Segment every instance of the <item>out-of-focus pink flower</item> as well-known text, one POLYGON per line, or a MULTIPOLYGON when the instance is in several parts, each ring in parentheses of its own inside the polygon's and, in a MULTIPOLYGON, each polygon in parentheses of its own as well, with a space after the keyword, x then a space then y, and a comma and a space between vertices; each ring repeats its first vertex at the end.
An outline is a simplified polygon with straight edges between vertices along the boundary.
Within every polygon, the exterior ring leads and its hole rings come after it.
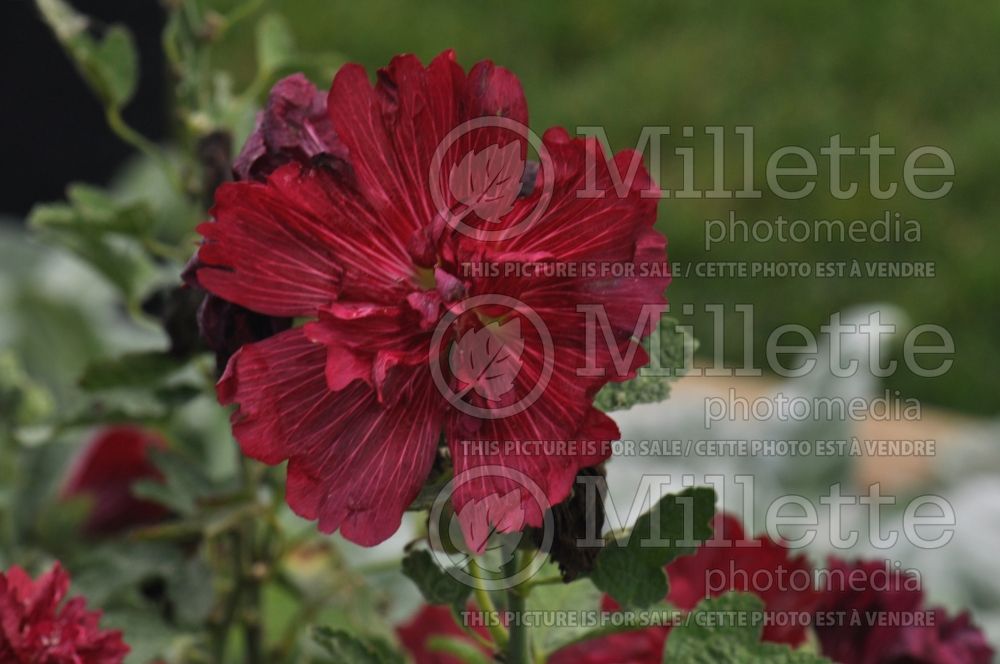
POLYGON ((809 614, 820 599, 813 587, 812 567, 804 555, 792 555, 788 547, 763 535, 748 538, 740 522, 732 515, 719 513, 713 522, 716 543, 705 543, 692 555, 679 558, 666 567, 671 586, 667 600, 676 607, 691 611, 701 600, 733 591, 754 593, 764 601, 766 611, 773 619, 784 613, 787 620, 771 619, 764 627, 763 640, 797 647, 806 639, 807 624, 795 617, 809 614))
POLYGON ((164 440, 155 433, 132 426, 113 426, 101 430, 89 443, 74 463, 64 485, 62 494, 65 498, 85 496, 92 500, 93 506, 84 526, 85 532, 90 535, 109 535, 140 525, 155 523, 165 518, 169 513, 163 506, 134 496, 131 489, 138 480, 147 479, 159 480, 163 478, 149 458, 149 450, 166 447, 164 440))
POLYGON ((294 74, 278 81, 271 90, 265 109, 258 115, 254 129, 232 167, 238 180, 261 180, 282 165, 291 161, 307 163, 314 159, 347 157, 347 150, 334 131, 332 122, 327 111, 327 93, 319 91, 303 74, 294 74))
POLYGON ((814 627, 820 643, 822 654, 841 664, 991 664, 994 651, 966 612, 952 618, 941 608, 926 608, 918 577, 891 568, 886 561, 866 560, 850 562, 830 557, 822 588, 814 627))
POLYGON ((549 660, 549 664, 658 664, 662 662, 663 652, 670 627, 649 627, 642 629, 617 633, 567 646, 554 653, 549 660))

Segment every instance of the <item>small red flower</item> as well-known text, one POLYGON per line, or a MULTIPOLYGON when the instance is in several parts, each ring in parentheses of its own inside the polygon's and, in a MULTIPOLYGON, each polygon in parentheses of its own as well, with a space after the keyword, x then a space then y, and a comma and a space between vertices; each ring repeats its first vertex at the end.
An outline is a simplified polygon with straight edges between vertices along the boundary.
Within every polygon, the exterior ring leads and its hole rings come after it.
POLYGON ((823 655, 843 664, 991 664, 994 652, 966 612, 951 618, 942 608, 926 608, 918 579, 902 571, 889 568, 887 562, 874 560, 850 562, 830 557, 828 580, 821 589, 821 601, 817 609, 824 617, 815 627, 823 655))
POLYGON ((557 651, 548 660, 549 664, 660 664, 663 659, 663 653, 670 627, 653 627, 617 633, 571 645, 557 651))
POLYGON ((13 566, 5 573, 0 572, 0 662, 15 664, 119 664, 129 651, 119 631, 100 630, 100 611, 87 611, 84 598, 76 597, 62 603, 69 586, 69 577, 57 562, 50 571, 33 580, 19 567, 13 566))
POLYGON ((85 533, 92 535, 109 535, 140 525, 156 523, 168 516, 168 511, 161 505, 134 497, 132 487, 138 480, 147 479, 159 480, 163 478, 149 458, 149 450, 165 447, 165 442, 158 434, 131 426, 116 426, 103 429, 93 438, 73 464, 61 493, 65 498, 82 496, 89 497, 94 503, 84 526, 85 533))
MULTIPOLYGON (((657 199, 641 193, 655 189, 641 165, 628 190, 619 193, 597 141, 573 139, 561 128, 548 131, 541 142, 550 159, 526 194, 510 165, 524 162, 527 140, 506 138, 491 127, 472 130, 442 155, 440 182, 432 182, 436 150, 454 130, 482 117, 527 125, 527 106, 517 78, 507 70, 482 61, 466 74, 448 51, 425 68, 414 56, 399 56, 380 72, 374 89, 362 67, 348 64, 336 75, 326 104, 333 132, 346 150, 346 159, 291 160, 261 182, 237 182, 218 189, 212 223, 202 223, 197 280, 208 292, 261 315, 310 320, 307 324, 242 347, 229 362, 217 389, 221 403, 239 405, 232 418, 234 434, 246 454, 271 465, 288 460, 287 502, 299 514, 362 545, 377 544, 391 535, 427 478, 443 434, 458 476, 473 468, 498 466, 527 477, 542 490, 547 506, 528 494, 513 502, 502 498, 520 489, 507 479, 487 476, 456 488, 453 500, 469 544, 479 550, 491 526, 502 531, 541 525, 544 509, 567 498, 578 470, 606 460, 618 431, 612 420, 592 407, 593 396, 607 381, 628 379, 648 359, 637 343, 652 327, 637 328, 643 306, 661 304, 669 276, 637 277, 645 263, 665 264, 665 239, 653 230, 657 199), (554 273, 550 276, 467 273, 462 266, 487 261, 495 264, 598 263, 632 267, 632 273, 600 276, 554 273), (465 155, 507 145, 518 140, 518 161, 505 150, 488 152, 504 159, 490 171, 520 197, 480 190, 481 180, 448 179, 465 155), (547 387, 528 408, 501 418, 461 412, 445 395, 431 370, 436 363, 449 387, 478 405, 501 406, 523 398, 548 373, 547 387), (597 441, 565 455, 513 454, 470 448, 464 441, 597 441), (587 315, 577 305, 604 305, 616 349, 598 348, 591 375, 577 375, 587 364, 587 315), (463 301, 485 295, 516 298, 540 318, 555 350, 549 357, 539 350, 539 331, 522 311, 461 310, 463 301), (465 224, 504 235, 490 243, 449 223, 437 204, 443 199, 462 213, 465 224), (452 352, 463 331, 488 329, 489 339, 468 355, 452 352), (449 313, 457 322, 436 344, 436 329, 449 313), (612 350, 632 359, 623 370, 612 366, 612 350), (526 226, 542 196, 549 196, 543 214, 526 226), (472 381, 466 365, 475 358, 482 360, 472 381), (476 200, 459 202, 450 184, 476 200), (584 188, 603 194, 593 199, 577 195, 584 188)), ((271 143, 283 146, 295 137, 330 136, 315 104, 308 111, 275 124, 291 131, 271 143)), ((629 172, 637 156, 629 151, 614 158, 619 173, 629 172)), ((267 114, 261 124, 265 149, 249 147, 250 155, 269 154, 267 114)))
POLYGON ((797 647, 805 640, 807 626, 794 618, 812 612, 819 600, 818 593, 814 590, 812 568, 804 554, 792 556, 788 547, 763 535, 748 539, 738 518, 721 512, 714 517, 713 528, 720 545, 704 544, 692 555, 679 558, 666 567, 671 584, 667 601, 680 608, 691 611, 701 600, 733 591, 750 592, 761 598, 765 605, 764 609, 772 618, 784 613, 786 620, 769 620, 763 631, 763 640, 797 647))
MULTIPOLYGON (((412 657, 416 664, 462 664, 461 660, 447 654, 433 650, 427 642, 433 637, 438 636, 455 638, 473 644, 482 651, 484 655, 489 655, 490 651, 468 634, 456 623, 452 611, 448 607, 435 605, 424 605, 410 620, 395 629, 401 644, 412 657)), ((492 638, 485 626, 477 626, 474 631, 488 641, 492 638)))
MULTIPOLYGON (((551 664, 660 664, 667 631, 658 627, 611 635, 564 648, 553 653, 547 661, 551 664)), ((448 637, 473 646, 488 656, 492 651, 470 635, 456 622, 452 611, 445 606, 424 605, 405 623, 396 628, 396 632, 401 644, 416 664, 461 664, 461 660, 432 648, 429 642, 433 637, 448 637)), ((471 628, 486 641, 492 643, 491 635, 485 627, 477 625, 471 628)))
POLYGON ((271 90, 265 109, 257 116, 255 128, 232 166, 238 180, 263 180, 280 166, 291 161, 307 163, 314 159, 346 157, 346 149, 335 134, 327 109, 326 94, 321 92, 300 73, 279 80, 271 90))
MULTIPOLYGON (((796 615, 812 613, 819 599, 812 585, 812 571, 804 555, 791 556, 787 548, 763 535, 747 539, 740 523, 734 516, 721 513, 714 517, 713 528, 718 545, 703 544, 691 555, 678 558, 667 566, 670 588, 666 599, 673 606, 688 612, 703 600, 733 591, 750 592, 762 598, 767 613, 789 612, 796 615)), ((578 660, 589 664, 659 664, 670 627, 650 627, 644 629, 625 632, 571 646, 555 654, 551 664, 569 664, 578 660), (617 660, 615 653, 628 653, 617 660)), ((771 620, 765 625, 763 636, 764 641, 787 644, 796 647, 806 639, 806 626, 800 621, 771 620)), ((620 608, 610 597, 604 597, 603 608, 609 612, 620 608)))

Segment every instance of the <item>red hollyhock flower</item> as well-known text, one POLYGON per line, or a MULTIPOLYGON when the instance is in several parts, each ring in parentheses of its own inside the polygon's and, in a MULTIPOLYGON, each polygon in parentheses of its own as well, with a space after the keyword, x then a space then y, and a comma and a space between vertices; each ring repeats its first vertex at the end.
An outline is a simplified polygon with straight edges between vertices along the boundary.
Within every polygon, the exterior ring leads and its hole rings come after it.
POLYGON ((69 586, 69 577, 57 562, 50 571, 33 580, 19 567, 13 566, 5 573, 0 573, 0 662, 17 664, 119 664, 130 650, 123 640, 120 632, 99 629, 100 611, 87 611, 84 598, 76 597, 62 603, 69 586))
POLYGON ((467 209, 466 225, 502 233, 497 242, 458 229, 448 216, 461 205, 455 193, 477 188, 475 168, 485 153, 491 176, 520 187, 526 141, 489 126, 469 131, 434 164, 435 151, 454 129, 479 118, 527 124, 526 104, 517 78, 486 61, 464 73, 449 51, 424 68, 414 56, 399 56, 380 72, 374 89, 361 66, 345 65, 334 79, 327 106, 334 132, 347 150, 347 161, 305 165, 292 160, 262 182, 237 182, 218 189, 212 223, 203 224, 197 281, 211 293, 262 315, 311 319, 308 324, 242 347, 231 359, 217 389, 222 404, 238 404, 232 428, 245 453, 270 465, 288 461, 287 501, 297 513, 360 544, 371 545, 390 537, 427 477, 443 433, 458 476, 471 469, 495 465, 526 476, 545 496, 541 502, 508 478, 487 476, 460 486, 452 497, 469 544, 480 549, 491 526, 503 532, 541 524, 544 509, 567 498, 577 471, 605 460, 618 431, 612 420, 592 407, 593 395, 610 380, 627 380, 648 359, 635 340, 650 333, 650 324, 636 330, 644 305, 661 304, 669 276, 508 275, 463 270, 469 264, 602 263, 630 267, 639 275, 646 263, 665 264, 665 239, 653 230, 657 199, 641 193, 655 189, 633 152, 616 156, 619 174, 638 167, 630 188, 619 194, 597 141, 570 138, 561 128, 545 133, 542 147, 547 154, 529 195, 487 197, 467 209), (598 441, 567 454, 508 454, 462 442, 525 440, 598 441), (518 404, 548 374, 548 384, 528 408, 501 418, 457 408, 435 383, 435 363, 448 387, 481 408, 518 404), (491 357, 511 357, 519 363, 516 375, 472 377, 460 367, 479 356, 461 339, 473 332, 491 357), (616 349, 599 347, 588 359, 586 304, 604 305, 616 349), (524 307, 463 310, 463 302, 480 295, 516 297, 524 307), (449 314, 456 324, 434 343, 436 330, 449 314), (619 371, 612 365, 613 351, 632 360, 619 371), (604 196, 584 199, 577 193, 586 188, 604 196), (553 352, 546 354, 539 340, 549 335, 553 352), (577 375, 586 366, 604 375, 577 375), (531 219, 546 196, 544 214, 531 219), (524 311, 536 313, 544 333, 524 311), (438 210, 442 198, 451 208, 438 210))
POLYGON ((92 535, 109 535, 140 525, 155 523, 167 517, 169 512, 159 504, 137 498, 132 493, 132 487, 140 479, 162 480, 161 475, 149 458, 149 449, 165 447, 165 442, 158 434, 131 426, 116 426, 103 429, 93 438, 73 464, 62 491, 64 497, 88 496, 94 503, 84 526, 85 533, 92 535))
POLYGON ((829 571, 817 610, 824 620, 817 620, 815 627, 823 655, 843 664, 988 664, 992 662, 994 652, 966 612, 952 618, 941 608, 925 608, 923 593, 916 577, 888 567, 886 561, 863 561, 849 562, 831 557, 828 563, 829 571), (890 624, 890 619, 922 619, 924 624, 890 624))

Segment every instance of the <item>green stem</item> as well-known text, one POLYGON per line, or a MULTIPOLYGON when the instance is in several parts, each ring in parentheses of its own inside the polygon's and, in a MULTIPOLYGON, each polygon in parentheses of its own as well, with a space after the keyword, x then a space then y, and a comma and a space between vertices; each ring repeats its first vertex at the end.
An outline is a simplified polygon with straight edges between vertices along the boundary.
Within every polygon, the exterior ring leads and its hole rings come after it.
POLYGON ((0 510, 0 557, 5 567, 14 561, 17 543, 17 525, 15 519, 14 507, 16 494, 19 489, 17 462, 20 457, 20 451, 13 430, 13 426, 6 426, 0 434, 0 485, 7 494, 5 503, 0 510))
POLYGON ((237 7, 224 16, 225 20, 222 30, 218 36, 220 38, 231 28, 247 18, 258 12, 265 4, 265 0, 250 0, 237 7))
MULTIPOLYGON (((515 586, 507 590, 507 607, 511 617, 511 621, 508 626, 509 634, 509 639, 506 650, 508 664, 530 664, 532 660, 528 633, 522 617, 526 607, 526 588, 515 586)), ((520 550, 509 558, 511 559, 505 565, 505 576, 509 578, 517 574, 524 564, 520 550)))
POLYGON ((248 664, 263 664, 264 660, 260 586, 255 578, 247 578, 247 609, 244 614, 243 622, 245 649, 245 659, 248 664))
POLYGON ((452 607, 452 613, 453 619, 463 630, 469 637, 476 641, 479 645, 487 650, 495 650, 495 644, 467 624, 462 618, 459 611, 454 607, 452 607))
MULTIPOLYGON (((256 519, 252 517, 244 520, 241 527, 242 537, 241 565, 238 569, 239 582, 243 587, 244 605, 242 623, 245 648, 244 657, 247 664, 264 664, 261 593, 260 580, 256 568, 257 563, 262 557, 257 547, 256 519)), ((251 499, 255 495, 257 482, 259 477, 251 463, 246 457, 240 453, 239 457, 241 481, 244 490, 251 499)))
POLYGON ((173 188, 182 196, 185 192, 185 188, 180 174, 166 155, 158 146, 126 123, 117 107, 109 106, 105 111, 106 120, 108 125, 117 136, 157 163, 161 168, 173 188))
POLYGON ((303 629, 313 624, 317 616, 322 610, 325 604, 321 601, 303 599, 296 589, 300 607, 292 621, 288 624, 275 650, 275 660, 280 662, 291 661, 302 633, 303 629))
POLYGON ((214 662, 224 662, 226 649, 228 644, 230 629, 236 617, 241 598, 242 586, 238 576, 242 567, 242 534, 235 530, 231 535, 232 539, 231 545, 233 558, 234 572, 233 582, 222 609, 222 614, 212 630, 212 648, 214 662))
POLYGON ((489 593, 483 584, 484 573, 474 558, 469 561, 470 574, 476 581, 473 592, 480 610, 487 614, 489 632, 497 648, 502 649, 506 647, 509 638, 507 631, 499 621, 497 612, 489 593))

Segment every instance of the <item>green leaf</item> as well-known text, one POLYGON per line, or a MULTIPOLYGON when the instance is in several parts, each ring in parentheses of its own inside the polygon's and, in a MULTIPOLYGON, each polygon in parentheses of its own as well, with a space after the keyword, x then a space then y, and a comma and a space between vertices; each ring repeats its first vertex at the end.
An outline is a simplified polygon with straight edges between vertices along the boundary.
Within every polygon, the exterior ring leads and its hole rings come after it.
POLYGON ((189 514, 193 511, 194 505, 193 501, 188 499, 184 496, 178 495, 175 489, 155 480, 143 479, 134 482, 131 488, 132 494, 137 498, 153 502, 182 514, 189 514))
POLYGON ((102 38, 96 39, 89 33, 90 20, 62 0, 35 0, 44 19, 76 66, 81 75, 107 108, 121 109, 134 95, 138 80, 138 55, 132 35, 125 27, 117 24, 107 29, 102 38))
POLYGON ((294 38, 286 19, 281 14, 271 13, 264 16, 258 23, 256 33, 258 68, 267 75, 273 74, 282 68, 290 64, 295 54, 294 38))
POLYGON ((212 610, 215 597, 213 582, 213 571, 202 558, 196 556, 184 561, 179 567, 178 572, 167 579, 167 591, 175 606, 183 607, 182 611, 177 612, 176 619, 182 626, 194 629, 201 628, 212 610))
POLYGON ((764 624, 764 602, 754 595, 746 593, 729 593, 720 597, 704 600, 687 616, 685 621, 671 630, 663 656, 663 662, 671 664, 749 664, 759 662, 770 662, 776 664, 829 664, 829 660, 808 652, 791 650, 788 646, 760 642, 764 624))
POLYGON ((617 614, 614 620, 604 622, 595 627, 579 631, 575 630, 574 638, 565 640, 563 647, 598 639, 614 634, 645 629, 652 627, 669 627, 675 624, 683 612, 671 606, 666 602, 661 602, 651 607, 642 609, 632 609, 625 613, 617 614))
POLYGON ((402 572, 416 584, 425 600, 431 604, 438 604, 449 605, 460 611, 464 610, 471 588, 438 566, 430 552, 426 550, 411 550, 402 561, 402 572))
POLYGON ((401 664, 405 661, 402 655, 393 650, 391 646, 382 639, 369 637, 363 637, 351 634, 344 630, 325 627, 314 628, 313 639, 328 652, 338 664, 401 664))
POLYGON ((29 217, 29 224, 46 238, 75 253, 114 285, 131 301, 152 281, 155 271, 142 246, 147 239, 154 220, 152 212, 143 203, 121 203, 90 187, 74 185, 68 189, 69 204, 43 204, 35 206, 29 217))
POLYGON ((143 387, 157 384, 182 367, 177 360, 166 353, 158 351, 149 351, 124 354, 116 358, 102 359, 88 365, 80 380, 80 385, 84 390, 93 391, 126 387, 143 387))
POLYGON ((124 640, 130 646, 130 651, 125 660, 125 664, 147 664, 154 661, 161 661, 165 654, 171 650, 175 641, 182 636, 159 615, 155 609, 149 608, 141 609, 131 608, 108 610, 101 618, 101 627, 105 629, 116 629, 122 632, 124 640))
POLYGON ((715 492, 706 488, 691 488, 680 493, 665 496, 648 512, 639 517, 630 532, 608 543, 598 556, 591 579, 597 587, 611 595, 620 605, 634 607, 648 607, 666 598, 669 587, 664 566, 679 556, 692 553, 699 543, 712 537, 710 522, 714 514, 715 492))
POLYGON ((166 419, 169 414, 165 404, 146 392, 138 390, 119 390, 104 394, 99 398, 91 400, 69 412, 59 423, 62 428, 108 424, 147 422, 145 423, 160 422, 166 419))
MULTIPOLYGON (((541 621, 537 628, 532 630, 532 640, 544 654, 550 654, 571 643, 585 639, 589 629, 587 619, 600 610, 600 606, 602 594, 590 580, 583 578, 568 584, 543 585, 533 588, 527 599, 528 612, 539 615, 546 613, 579 614, 576 619, 568 614, 565 624, 554 624, 550 621, 541 621)), ((559 573, 557 569, 552 569, 553 574, 559 573)))
POLYGON ((76 590, 98 606, 111 604, 113 599, 128 600, 137 594, 143 582, 152 578, 173 579, 185 559, 186 553, 170 543, 120 540, 93 545, 74 561, 73 583, 76 590))
MULTIPOLYGON (((164 581, 171 598, 176 600, 180 595, 172 587, 189 562, 191 552, 160 543, 117 541, 94 545, 74 561, 73 588, 72 594, 85 596, 92 606, 105 608, 102 626, 121 630, 132 651, 126 661, 143 664, 160 659, 169 651, 175 639, 181 636, 171 620, 167 620, 160 599, 150 599, 143 591, 149 581, 164 581)), ((201 602, 198 597, 191 596, 174 603, 176 615, 183 616, 193 609, 201 610, 187 602, 201 602)))
POLYGON ((72 546, 73 542, 67 540, 67 533, 80 533, 93 510, 94 505, 92 496, 78 496, 67 499, 53 500, 50 495, 39 497, 24 495, 33 489, 34 479, 30 486, 22 487, 15 499, 15 506, 22 510, 24 503, 34 502, 39 507, 30 526, 33 540, 42 546, 47 547, 50 552, 61 553, 67 545, 72 546))
POLYGON ((47 417, 53 409, 53 400, 51 394, 32 380, 26 373, 14 353, 10 351, 1 351, 0 356, 0 421, 13 425, 23 425, 35 423, 47 417))
POLYGON ((105 190, 79 183, 72 183, 67 188, 67 197, 78 215, 92 225, 98 225, 103 231, 119 233, 135 237, 143 237, 153 229, 155 219, 151 211, 145 203, 124 203, 115 199, 105 190))
POLYGON ((138 497, 156 501, 181 514, 192 515, 197 511, 198 500, 213 493, 214 487, 212 481, 203 471, 199 465, 171 449, 149 449, 150 459, 163 476, 162 483, 148 480, 137 482, 133 487, 133 493, 138 497))
POLYGON ((97 46, 94 56, 94 68, 98 73, 109 105, 121 108, 131 99, 137 86, 139 76, 137 50, 131 34, 126 28, 120 25, 112 25, 97 46))
POLYGON ((637 404, 661 402, 669 396, 671 383, 684 374, 685 356, 693 353, 696 343, 686 340, 687 336, 678 329, 676 320, 664 316, 655 330, 642 344, 648 353, 651 347, 659 347, 659 363, 651 362, 640 370, 636 378, 622 383, 608 383, 596 396, 594 406, 606 412, 626 410, 637 404))

